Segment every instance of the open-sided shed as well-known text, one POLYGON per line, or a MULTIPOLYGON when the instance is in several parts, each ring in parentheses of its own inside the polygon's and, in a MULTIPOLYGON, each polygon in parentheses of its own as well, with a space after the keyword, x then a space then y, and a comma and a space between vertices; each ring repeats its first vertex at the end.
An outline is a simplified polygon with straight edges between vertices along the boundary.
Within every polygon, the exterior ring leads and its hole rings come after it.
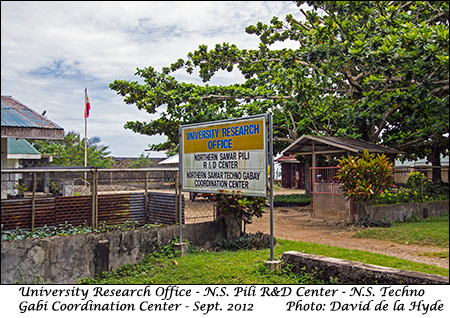
MULTIPOLYGON (((395 150, 372 143, 351 138, 345 137, 321 136, 303 135, 282 151, 283 155, 334 155, 339 154, 362 153, 365 149, 370 153, 383 153, 390 156, 399 154, 399 152, 395 150)), ((314 159, 313 164, 314 166, 314 159)))
POLYGON ((312 157, 310 171, 305 171, 305 186, 307 193, 310 192, 313 205, 313 216, 326 219, 335 219, 340 220, 353 221, 352 209, 351 204, 342 194, 341 185, 335 179, 335 175, 337 171, 337 167, 318 167, 317 155, 332 157, 343 155, 358 154, 362 153, 366 150, 370 153, 374 153, 385 154, 394 160, 399 152, 395 150, 372 143, 346 137, 320 136, 303 135, 282 151, 282 155, 287 156, 297 156, 299 155, 312 157))

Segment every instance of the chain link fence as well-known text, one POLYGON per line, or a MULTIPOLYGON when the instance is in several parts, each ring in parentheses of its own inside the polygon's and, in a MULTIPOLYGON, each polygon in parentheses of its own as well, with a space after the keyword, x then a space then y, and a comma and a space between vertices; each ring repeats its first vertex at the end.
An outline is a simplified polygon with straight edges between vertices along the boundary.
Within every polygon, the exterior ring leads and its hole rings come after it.
MULTIPOLYGON (((98 227, 102 222, 108 225, 121 224, 128 221, 157 224, 177 224, 179 219, 178 212, 179 197, 177 188, 178 180, 178 168, 104 169, 68 168, 43 167, 24 169, 3 169, 1 173, 1 222, 3 231, 17 228, 28 229, 33 229, 44 225, 51 226, 67 223, 76 226, 82 225, 98 227)), ((207 196, 198 195, 194 197, 188 193, 182 193, 182 222, 186 224, 210 221, 215 219, 215 210, 213 201, 207 196)))
POLYGON ((445 166, 397 166, 393 168, 393 175, 394 183, 401 185, 406 184, 409 176, 412 172, 420 172, 424 174, 428 182, 432 182, 432 177, 433 169, 440 169, 441 178, 444 183, 449 183, 449 166, 447 165, 445 166))
MULTIPOLYGON (((354 220, 353 210, 351 202, 343 195, 342 184, 336 179, 337 167, 316 167, 310 169, 311 185, 312 216, 325 219, 352 221, 354 220)), ((432 175, 433 169, 439 168, 441 173, 441 178, 444 183, 448 183, 448 177, 449 171, 448 166, 443 166, 403 167, 394 167, 392 176, 395 184, 399 187, 404 187, 409 177, 412 172, 420 172, 426 177, 426 181, 420 177, 420 183, 415 190, 419 193, 421 200, 423 200, 425 189, 425 182, 429 183, 432 182, 432 175)))
POLYGON ((343 194, 343 185, 336 178, 339 167, 310 167, 311 193, 312 216, 323 219, 337 220, 341 220, 349 222, 353 222, 353 218, 351 201, 346 198, 343 194))

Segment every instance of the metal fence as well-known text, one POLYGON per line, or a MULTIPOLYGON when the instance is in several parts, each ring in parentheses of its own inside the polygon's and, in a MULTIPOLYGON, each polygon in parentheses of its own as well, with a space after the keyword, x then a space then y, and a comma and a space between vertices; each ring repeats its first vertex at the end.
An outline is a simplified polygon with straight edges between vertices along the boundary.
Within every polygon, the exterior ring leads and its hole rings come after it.
POLYGON ((336 180, 337 167, 314 167, 310 169, 311 192, 312 216, 320 219, 339 220, 353 222, 352 206, 351 201, 346 198, 343 194, 342 183, 336 180))
POLYGON ((407 182, 409 175, 413 172, 419 172, 423 173, 426 177, 428 182, 432 182, 432 174, 433 168, 441 170, 441 178, 443 182, 448 183, 449 181, 449 165, 443 166, 429 166, 423 165, 421 166, 395 166, 393 169, 393 178, 395 183, 399 185, 403 185, 407 182))
MULTIPOLYGON (((67 168, 42 167, 25 169, 1 169, 1 223, 4 230, 17 228, 32 229, 45 225, 52 226, 67 223, 77 226, 84 225, 96 227, 103 222, 108 225, 121 224, 127 221, 135 221, 139 223, 170 224, 175 224, 179 221, 178 210, 179 198, 177 190, 178 176, 178 168, 105 169, 67 168)), ((182 223, 197 223, 215 220, 215 215, 214 203, 207 197, 197 196, 195 199, 184 192, 182 196, 182 223)))
MULTIPOLYGON (((310 169, 311 190, 312 216, 317 218, 333 220, 338 220, 354 222, 354 214, 352 201, 347 199, 343 194, 342 185, 336 178, 338 167, 315 167, 310 169)), ((420 167, 394 167, 392 175, 394 183, 401 187, 405 185, 411 172, 420 172, 424 174, 428 182, 432 182, 432 172, 433 168, 441 168, 441 177, 443 182, 448 182, 448 166, 437 167, 429 166, 424 166, 420 167)), ((423 196, 423 186, 419 185, 417 191, 423 196)))

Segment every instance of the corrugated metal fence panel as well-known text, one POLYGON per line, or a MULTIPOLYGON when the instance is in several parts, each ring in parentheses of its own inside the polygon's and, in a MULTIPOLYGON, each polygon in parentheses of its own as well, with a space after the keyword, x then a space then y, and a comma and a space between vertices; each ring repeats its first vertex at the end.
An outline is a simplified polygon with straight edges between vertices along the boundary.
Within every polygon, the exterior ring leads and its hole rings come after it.
MULTIPOLYGON (((41 199, 36 199, 35 204, 35 227, 41 227, 47 224, 54 224, 55 222, 56 209, 55 206, 55 198, 39 198, 41 199)), ((29 228, 31 228, 31 199, 30 199, 29 222, 29 228)))
POLYGON ((16 226, 22 228, 26 228, 30 227, 30 223, 31 221, 29 216, 31 211, 31 200, 1 200, 1 222, 4 230, 8 230, 16 228, 16 226))
POLYGON ((86 224, 90 226, 92 223, 92 200, 91 196, 87 195, 81 196, 61 196, 55 198, 55 221, 54 225, 64 224, 66 222, 73 225, 73 226, 77 226, 86 224))
POLYGON ((98 195, 98 223, 105 222, 109 225, 120 224, 124 223, 130 219, 129 214, 130 199, 128 194, 118 194, 114 195, 98 195))
MULTIPOLYGON (((26 229, 31 229, 32 199, 18 199, 16 200, 2 200, 1 205, 1 222, 4 230, 9 230, 17 228, 26 229)), ((55 220, 55 198, 39 198, 35 200, 35 226, 38 227, 47 224, 54 224, 55 220)))
POLYGON ((145 222, 145 200, 144 193, 124 193, 115 195, 107 194, 98 196, 98 222, 106 222, 107 225, 122 224, 129 220, 133 220, 141 223, 145 222))
MULTIPOLYGON (((92 198, 88 195, 82 196, 66 196, 47 198, 37 198, 35 201, 35 227, 50 226, 57 226, 66 222, 75 226, 92 224, 92 198)), ((144 193, 126 193, 124 194, 107 194, 98 196, 98 222, 105 222, 109 225, 122 224, 129 220, 133 220, 141 223, 145 222, 145 201, 144 193)), ((31 221, 32 199, 1 200, 1 224, 3 224, 3 230, 9 230, 18 228, 27 229, 31 229, 31 221)))
MULTIPOLYGON (((151 223, 162 224, 178 224, 177 209, 177 200, 175 194, 149 192, 149 220, 151 223)), ((185 224, 185 200, 183 195, 182 198, 182 223, 185 224)))
POLYGON ((1 224, 3 225, 3 229, 6 230, 15 229, 16 227, 23 228, 29 228, 31 223, 31 217, 30 219, 31 211, 31 200, 24 200, 19 199, 17 200, 12 200, 8 201, 2 200, 1 203, 1 224))
POLYGON ((130 193, 130 200, 129 215, 130 219, 136 221, 140 223, 145 223, 146 221, 145 200, 145 194, 141 192, 142 193, 130 193))

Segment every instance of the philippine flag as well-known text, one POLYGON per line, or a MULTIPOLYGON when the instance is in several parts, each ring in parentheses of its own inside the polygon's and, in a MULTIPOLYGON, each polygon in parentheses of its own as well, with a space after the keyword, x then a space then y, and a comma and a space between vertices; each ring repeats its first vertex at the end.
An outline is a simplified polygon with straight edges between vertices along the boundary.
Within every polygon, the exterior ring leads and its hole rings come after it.
POLYGON ((90 105, 89 99, 87 93, 87 88, 85 88, 85 106, 84 117, 87 118, 89 117, 90 105))

